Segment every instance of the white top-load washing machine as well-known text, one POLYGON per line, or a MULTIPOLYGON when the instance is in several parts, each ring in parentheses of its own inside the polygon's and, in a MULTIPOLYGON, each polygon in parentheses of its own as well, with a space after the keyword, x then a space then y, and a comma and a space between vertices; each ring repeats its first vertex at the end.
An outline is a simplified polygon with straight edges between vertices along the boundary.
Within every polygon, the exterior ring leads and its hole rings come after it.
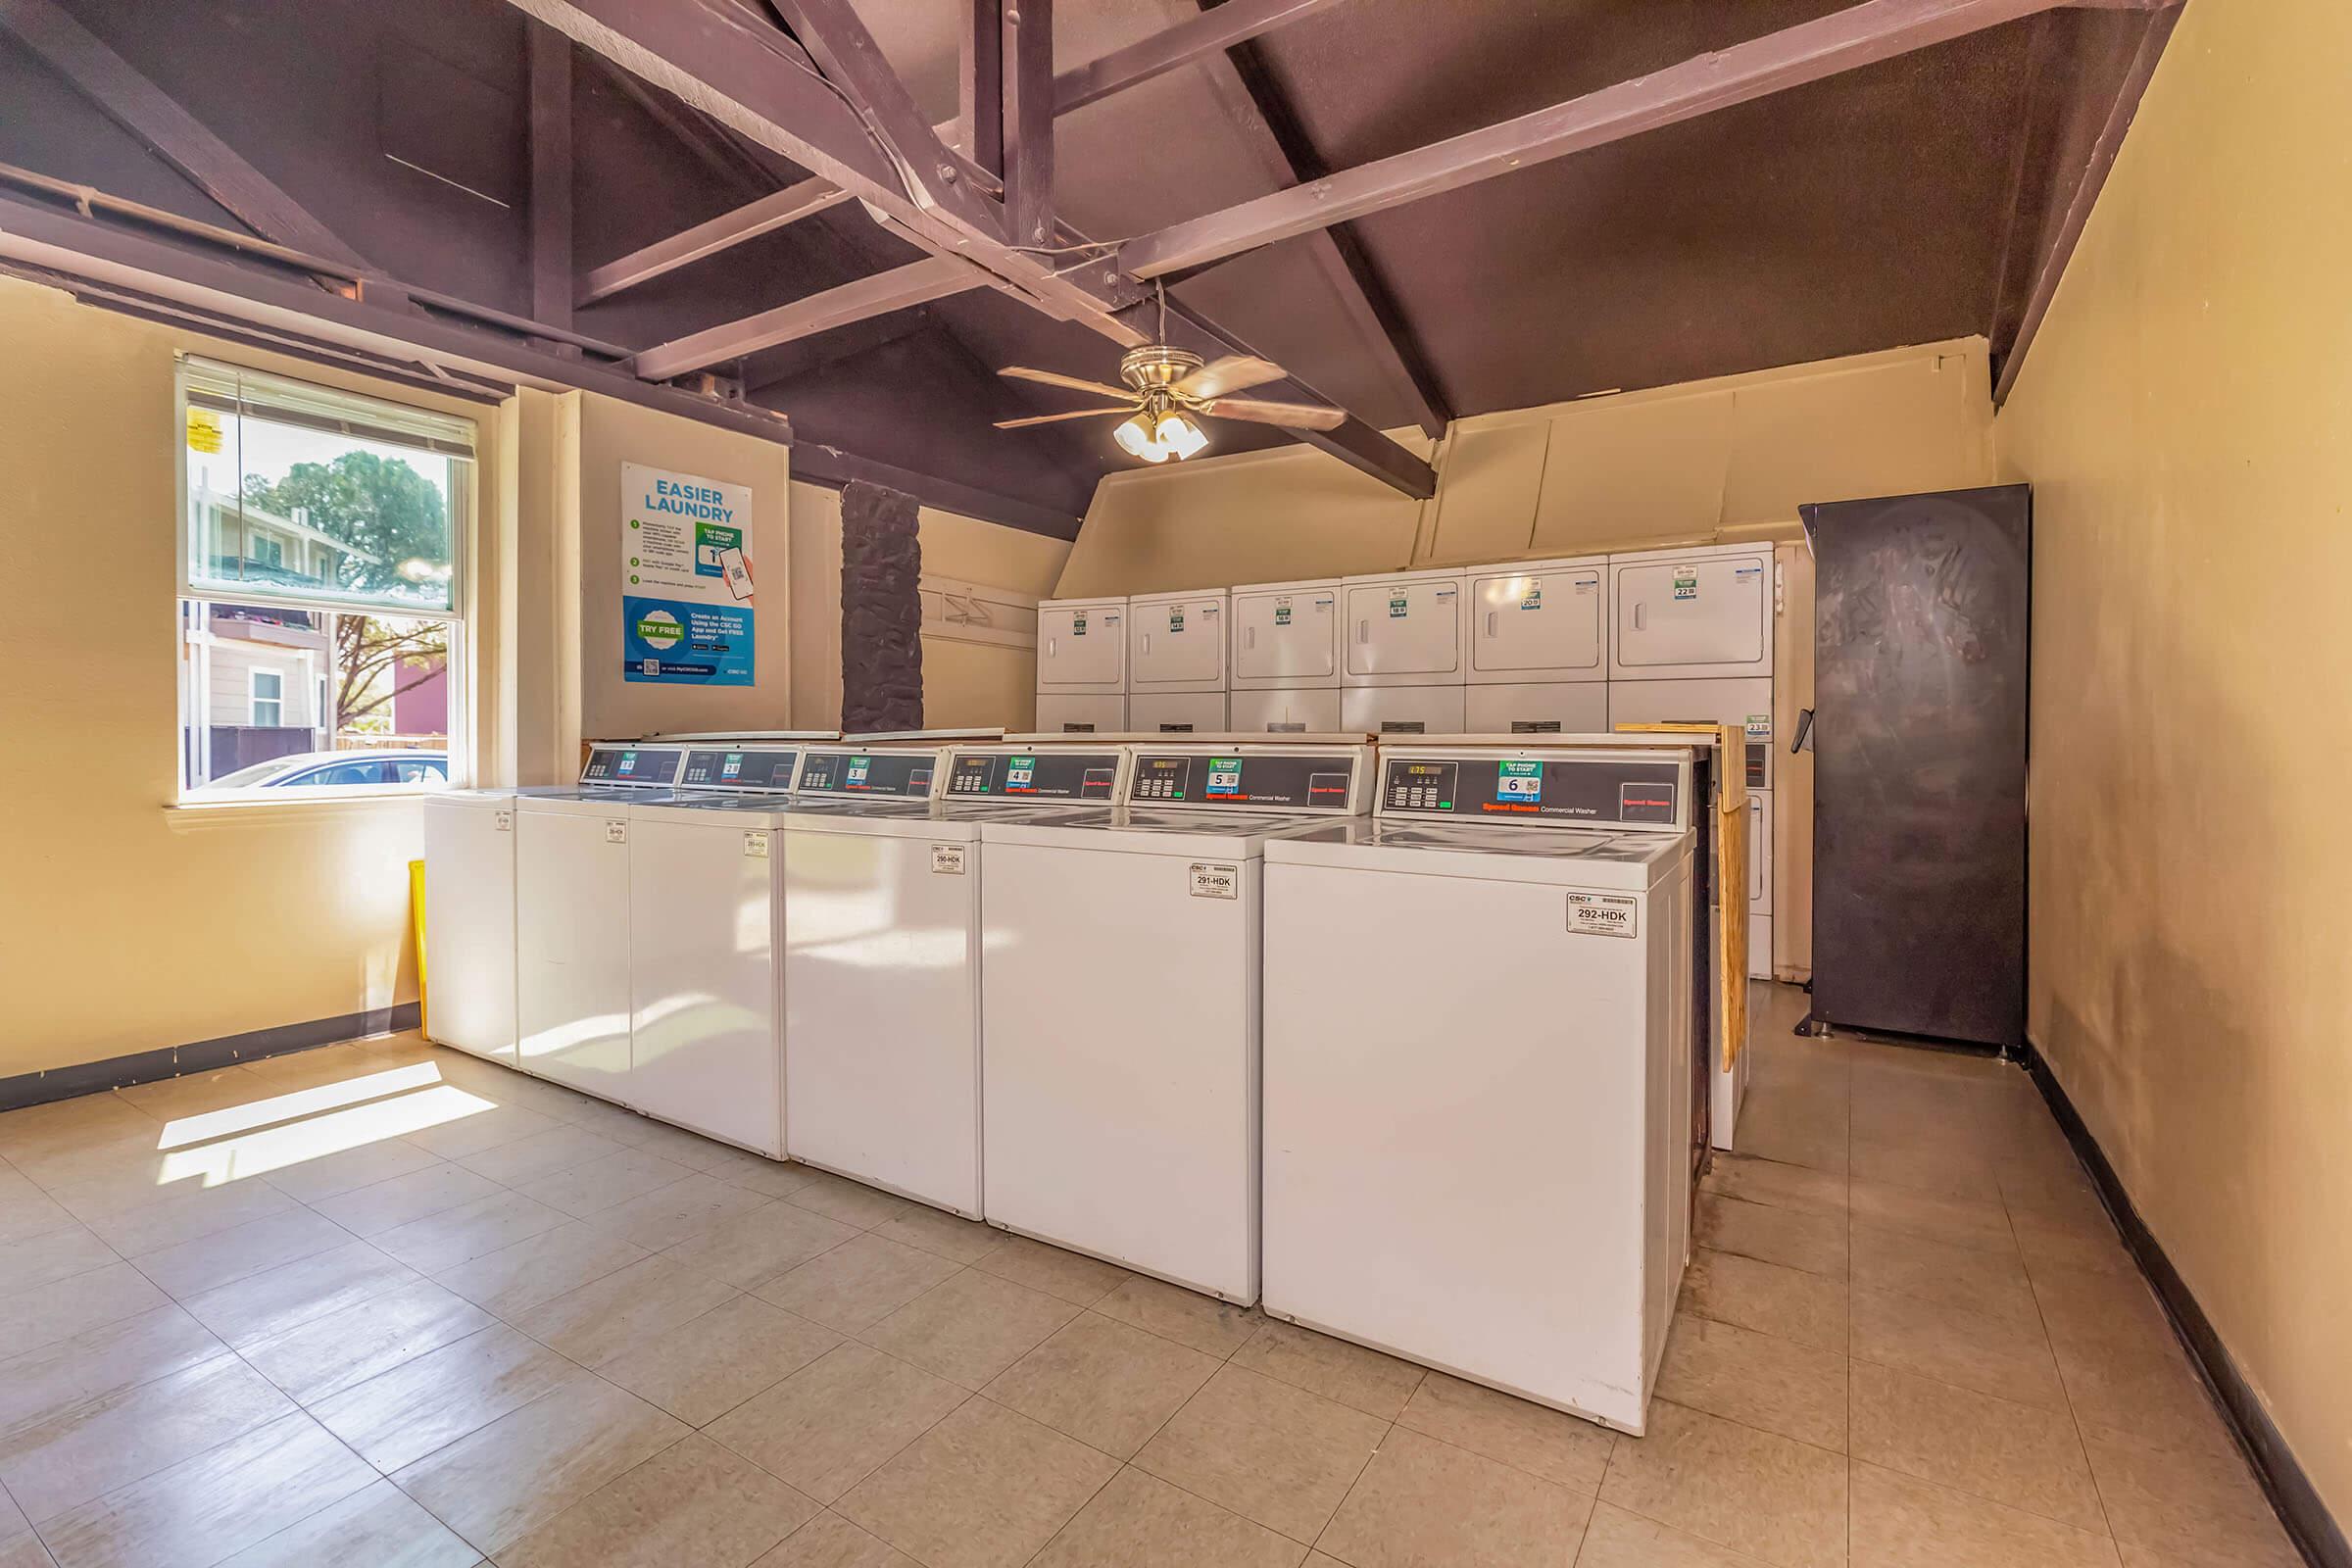
POLYGON ((1341 729, 1342 618, 1339 612, 1340 578, 1236 586, 1231 592, 1229 725, 1233 733, 1330 733, 1341 729))
POLYGON ((1689 1249, 1696 1053, 1690 755, 1687 749, 1504 745, 1469 740, 1382 748, 1377 815, 1273 840, 1265 851, 1264 1310, 1627 1431, 1641 1433, 1689 1249))
POLYGON ((780 839, 802 747, 794 742, 688 745, 674 794, 655 791, 628 809, 630 1067, 618 1098, 647 1114, 776 1158, 783 1158, 781 953, 784 937, 780 839))
POLYGON ((1222 589, 1133 596, 1128 603, 1128 729, 1148 733, 1221 733, 1228 728, 1228 592, 1222 589))
POLYGON ((629 809, 632 803, 675 790, 686 753, 677 745, 599 744, 592 746, 576 786, 519 789, 514 799, 516 1066, 587 1093, 624 1103, 631 1063, 629 809))
POLYGON ((1524 562, 1471 572, 1467 586, 1471 639, 1463 729, 1473 733, 1511 734, 1599 733, 1608 730, 1606 557, 1524 562))
POLYGON ((1106 732, 1126 729, 1128 678, 1126 628, 1127 601, 1123 596, 1043 600, 1037 606, 1037 708, 1035 729, 1046 732, 1106 732))
POLYGON ((968 1216, 982 1214, 980 1053, 981 821, 1087 801, 1110 802, 1121 782, 1125 754, 1117 746, 1028 748, 994 742, 964 745, 811 748, 782 839, 789 937, 786 952, 786 1146, 794 1158, 968 1216))
POLYGON ((1064 811, 984 825, 984 1208, 990 1222, 1246 1305, 1257 1298, 1260 877, 1266 842, 1364 808, 1371 748, 1308 739, 1292 743, 1137 744, 1123 808, 1064 811))
POLYGON ((424 1032, 432 1041, 513 1066, 516 1056, 514 788, 492 787, 427 794, 421 807, 425 866, 424 1032))
POLYGON ((1347 730, 1393 735, 1460 733, 1464 727, 1466 682, 1470 660, 1470 619, 1466 603, 1467 573, 1457 569, 1345 577, 1342 581, 1342 727, 1347 730))

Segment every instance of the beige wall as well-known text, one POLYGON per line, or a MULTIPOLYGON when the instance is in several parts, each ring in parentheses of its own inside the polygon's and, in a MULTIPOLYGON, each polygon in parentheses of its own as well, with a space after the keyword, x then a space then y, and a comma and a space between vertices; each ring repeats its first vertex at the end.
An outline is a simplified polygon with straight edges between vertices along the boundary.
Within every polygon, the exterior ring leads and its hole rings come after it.
MULTIPOLYGON (((1994 475, 1984 342, 1968 339, 1455 421, 1435 454, 1440 493, 1429 503, 1414 502, 1320 453, 1299 446, 1117 472, 1102 482, 1056 591, 1059 596, 1143 592, 1595 552, 1792 529, 1800 503, 1984 484, 1994 475)), ((1417 434, 1398 438, 1427 451, 1417 434)))
POLYGON ((2352 1518, 2352 1374, 2340 1300, 2352 1278, 2352 835, 2345 831, 2352 636, 2341 586, 2352 579, 2352 330, 2343 261, 2352 244, 2352 182, 2346 179, 2352 12, 2334 0, 2235 4, 2189 4, 1996 430, 2005 466, 2035 485, 2031 1031, 2156 1235, 2338 1518, 2352 1518))
MULTIPOLYGON (((0 445, 14 533, 8 555, 8 612, 0 620, 0 1058, 1 1076, 387 1006, 416 996, 407 863, 420 852, 419 808, 413 800, 175 811, 179 646, 174 612, 180 544, 173 378, 177 349, 468 415, 482 423, 481 496, 498 493, 495 410, 407 391, 76 305, 62 292, 0 279, 0 445)), ((495 604, 501 591, 496 556, 473 562, 472 596, 495 604)), ((478 618, 474 633, 496 665, 495 626, 478 618)))

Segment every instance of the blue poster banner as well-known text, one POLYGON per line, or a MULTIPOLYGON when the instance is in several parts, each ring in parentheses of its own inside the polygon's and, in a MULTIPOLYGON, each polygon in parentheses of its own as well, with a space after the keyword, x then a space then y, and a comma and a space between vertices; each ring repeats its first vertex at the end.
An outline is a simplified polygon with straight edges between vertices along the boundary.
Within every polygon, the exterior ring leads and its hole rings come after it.
POLYGON ((623 674, 628 680, 683 684, 749 686, 755 683, 754 624, 751 609, 623 595, 623 674))

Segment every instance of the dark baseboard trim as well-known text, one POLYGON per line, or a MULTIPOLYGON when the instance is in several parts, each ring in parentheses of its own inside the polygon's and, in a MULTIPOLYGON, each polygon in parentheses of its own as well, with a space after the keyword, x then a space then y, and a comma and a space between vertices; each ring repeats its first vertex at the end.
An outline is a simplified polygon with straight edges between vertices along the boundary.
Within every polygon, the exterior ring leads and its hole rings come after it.
POLYGON ((0 1112, 99 1092, 162 1080, 368 1036, 420 1027, 419 1004, 411 1001, 388 1007, 297 1023, 0 1079, 0 1112))
POLYGON ((2019 1054, 2052 1113, 2095 1184, 2128 1248, 2155 1289, 2182 1344, 2216 1396, 2265 1491, 2292 1540, 2313 1568, 2352 1568, 2352 1545, 2249 1385, 2196 1299, 2136 1209, 2114 1169, 2036 1048, 2029 1042, 2019 1054))

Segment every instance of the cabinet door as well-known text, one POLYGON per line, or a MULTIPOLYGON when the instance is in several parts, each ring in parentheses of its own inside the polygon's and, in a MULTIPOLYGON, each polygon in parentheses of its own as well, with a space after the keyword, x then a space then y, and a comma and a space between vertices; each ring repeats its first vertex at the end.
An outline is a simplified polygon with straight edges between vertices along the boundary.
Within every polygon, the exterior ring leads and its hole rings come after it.
POLYGON ((1225 665, 1223 598, 1215 597, 1130 606, 1130 686, 1223 684, 1225 665))
POLYGON ((1603 653, 1600 571, 1595 567, 1543 572, 1486 574, 1472 580, 1473 666, 1476 670, 1564 675, 1598 670, 1603 653))
POLYGON ((1038 614, 1038 684, 1041 689, 1104 686, 1117 691, 1125 679, 1123 615, 1120 607, 1057 606, 1041 608, 1038 614))
POLYGON ((1348 672, 1359 675, 1439 675, 1461 672, 1461 590, 1459 580, 1434 579, 1416 582, 1359 584, 1348 588, 1348 672))
POLYGON ((1661 669, 1678 666, 1721 672, 1732 666, 1748 666, 1767 673, 1770 660, 1770 553, 1629 564, 1615 568, 1617 666, 1625 669, 1661 669))
POLYGON ((1233 673, 1236 679, 1298 682, 1328 679, 1337 674, 1336 590, 1326 589, 1237 595, 1233 602, 1233 673))

